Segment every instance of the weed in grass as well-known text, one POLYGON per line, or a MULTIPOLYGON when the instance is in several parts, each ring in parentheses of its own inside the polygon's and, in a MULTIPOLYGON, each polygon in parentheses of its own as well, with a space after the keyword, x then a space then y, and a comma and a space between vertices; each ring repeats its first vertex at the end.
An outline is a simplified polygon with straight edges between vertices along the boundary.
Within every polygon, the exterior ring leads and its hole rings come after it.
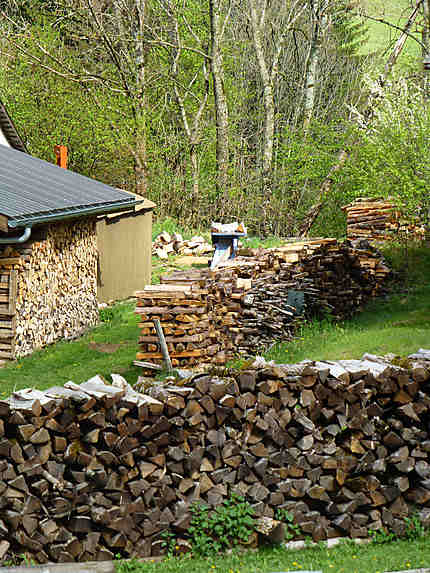
POLYGON ((371 537, 372 543, 379 545, 389 543, 398 539, 395 533, 384 529, 380 529, 376 530, 369 529, 368 533, 371 537))
POLYGON ((194 555, 205 556, 220 552, 235 546, 239 543, 247 543, 255 528, 254 511, 250 504, 237 494, 232 493, 221 505, 212 510, 204 504, 195 504, 191 506, 192 518, 189 530, 194 555))
POLYGON ((302 532, 300 527, 298 524, 294 524, 294 517, 292 513, 283 508, 277 508, 275 512, 275 518, 285 524, 285 537, 286 541, 290 541, 300 536, 302 532))
POLYGON ((162 546, 165 550, 168 557, 170 557, 174 556, 175 552, 176 542, 176 537, 174 533, 168 530, 166 530, 161 533, 162 545, 162 546))
POLYGON ((425 528, 420 519, 419 514, 416 512, 410 517, 405 518, 406 527, 404 535, 406 539, 411 540, 417 539, 425 535, 425 528))

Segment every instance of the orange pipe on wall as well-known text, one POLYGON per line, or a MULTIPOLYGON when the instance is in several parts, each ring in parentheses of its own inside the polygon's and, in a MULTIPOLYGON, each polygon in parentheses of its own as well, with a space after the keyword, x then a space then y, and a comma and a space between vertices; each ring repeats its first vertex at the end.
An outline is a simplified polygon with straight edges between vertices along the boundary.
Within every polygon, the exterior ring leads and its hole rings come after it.
POLYGON ((61 145, 57 145, 54 147, 54 151, 56 155, 57 159, 57 165, 65 169, 67 169, 68 150, 67 146, 61 145))

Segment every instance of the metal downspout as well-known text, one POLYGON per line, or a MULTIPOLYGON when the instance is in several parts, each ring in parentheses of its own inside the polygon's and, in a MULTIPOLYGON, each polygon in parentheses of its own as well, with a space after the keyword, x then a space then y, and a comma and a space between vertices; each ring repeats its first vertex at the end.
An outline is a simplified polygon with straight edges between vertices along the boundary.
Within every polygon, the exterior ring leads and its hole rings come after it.
POLYGON ((21 236, 17 237, 4 238, 0 238, 0 245, 3 244, 12 244, 23 243, 27 241, 30 237, 32 232, 32 228, 30 226, 26 226, 24 232, 21 236))

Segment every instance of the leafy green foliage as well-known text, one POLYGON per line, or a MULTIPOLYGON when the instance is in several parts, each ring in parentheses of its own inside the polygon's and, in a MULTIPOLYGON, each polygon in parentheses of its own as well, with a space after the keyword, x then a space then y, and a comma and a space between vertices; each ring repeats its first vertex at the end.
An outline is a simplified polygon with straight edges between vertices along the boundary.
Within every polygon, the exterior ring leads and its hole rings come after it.
POLYGON ((386 528, 377 530, 369 530, 369 534, 374 544, 385 544, 390 543, 398 539, 403 538, 407 539, 409 541, 413 541, 422 538, 426 535, 426 530, 417 511, 409 517, 404 518, 405 528, 403 534, 399 535, 392 531, 386 528))
POLYGON ((285 524, 285 537, 286 541, 290 541, 300 536, 302 532, 301 531, 300 525, 294 523, 294 517, 292 513, 287 510, 283 508, 277 508, 275 512, 275 519, 279 520, 285 524))
POLYGON ((424 537, 426 531, 424 526, 417 512, 416 512, 410 517, 405 518, 405 522, 406 526, 405 531, 405 535, 404 533, 405 538, 411 541, 420 538, 424 537))
POLYGON ((254 512, 250 504, 241 496, 233 493, 221 505, 212 510, 204 504, 195 504, 191 507, 192 515, 191 525, 188 531, 192 541, 193 554, 203 556, 221 552, 240 543, 246 543, 254 529, 254 512))
POLYGON ((375 530, 369 529, 368 533, 371 537, 372 543, 379 545, 390 543, 397 539, 397 535, 393 532, 383 529, 375 530))
POLYGON ((356 137, 358 142, 352 152, 351 158, 337 177, 335 204, 330 207, 336 209, 340 202, 346 203, 359 196, 392 198, 404 211, 408 217, 420 215, 428 220, 430 201, 428 190, 430 183, 430 164, 428 160, 430 149, 430 109, 422 103, 422 90, 409 84, 401 78, 395 78, 380 103, 374 110, 372 129, 365 132, 357 130, 356 137))

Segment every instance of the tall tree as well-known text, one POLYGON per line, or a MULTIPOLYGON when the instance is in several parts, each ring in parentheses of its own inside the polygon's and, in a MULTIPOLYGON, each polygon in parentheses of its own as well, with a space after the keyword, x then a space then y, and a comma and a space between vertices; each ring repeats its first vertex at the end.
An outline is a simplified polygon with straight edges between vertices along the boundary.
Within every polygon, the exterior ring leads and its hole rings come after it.
POLYGON ((230 17, 232 5, 232 0, 230 1, 223 19, 222 7, 223 5, 222 0, 209 0, 210 17, 211 55, 211 71, 213 82, 214 97, 216 120, 216 149, 217 171, 217 186, 218 196, 221 200, 219 202, 221 210, 225 206, 227 197, 226 193, 228 186, 229 150, 229 113, 227 100, 224 83, 224 71, 222 51, 222 44, 228 22, 230 17))
POLYGON ((294 24, 300 17, 304 9, 301 0, 295 0, 290 4, 282 1, 269 11, 269 4, 267 0, 248 0, 249 12, 249 19, 252 32, 252 41, 263 90, 264 120, 264 127, 261 157, 262 185, 262 198, 263 218, 267 224, 267 205, 272 191, 273 177, 273 156, 275 132, 275 109, 274 86, 279 70, 279 62, 284 46, 285 38, 294 24), (270 32, 272 37, 270 52, 266 48, 265 41, 270 32), (274 12, 279 11, 276 26, 271 25, 274 12))

